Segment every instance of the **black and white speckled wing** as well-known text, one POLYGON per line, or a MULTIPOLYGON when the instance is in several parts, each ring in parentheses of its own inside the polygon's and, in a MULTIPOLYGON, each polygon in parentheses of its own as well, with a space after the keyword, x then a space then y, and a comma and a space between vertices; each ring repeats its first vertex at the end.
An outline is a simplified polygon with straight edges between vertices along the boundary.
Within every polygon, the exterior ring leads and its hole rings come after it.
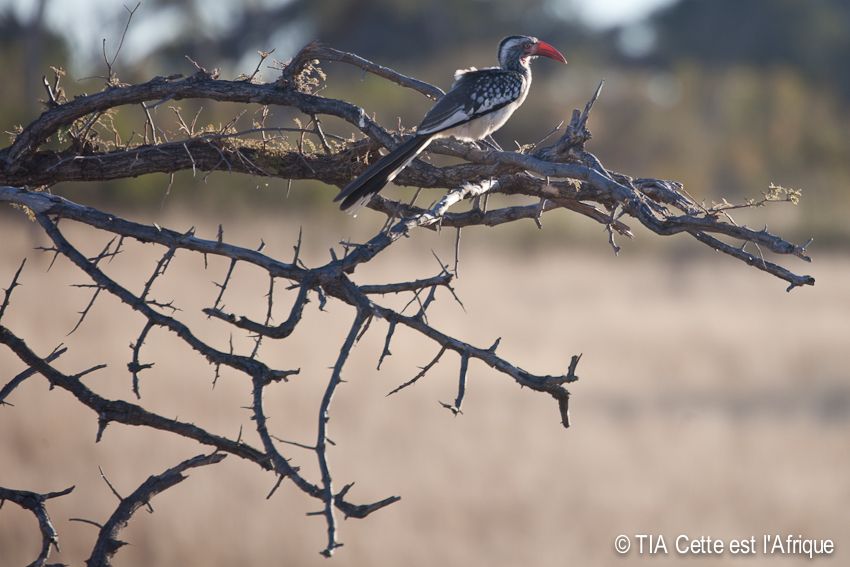
POLYGON ((525 79, 518 72, 494 69, 471 70, 459 75, 452 89, 443 96, 425 116, 417 131, 418 134, 434 134, 458 126, 495 111, 518 99, 522 95, 525 79))

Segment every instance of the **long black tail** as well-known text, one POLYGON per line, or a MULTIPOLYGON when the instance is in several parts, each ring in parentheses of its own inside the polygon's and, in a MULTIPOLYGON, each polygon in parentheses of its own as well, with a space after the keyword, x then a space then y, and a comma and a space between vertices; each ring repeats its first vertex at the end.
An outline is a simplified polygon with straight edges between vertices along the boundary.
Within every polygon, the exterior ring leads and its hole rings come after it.
POLYGON ((335 197, 334 201, 341 201, 340 208, 345 211, 358 208, 366 203, 388 183, 393 180, 400 171, 413 160, 431 140, 432 136, 424 135, 422 136, 415 136, 403 143, 372 164, 359 176, 350 183, 335 197))

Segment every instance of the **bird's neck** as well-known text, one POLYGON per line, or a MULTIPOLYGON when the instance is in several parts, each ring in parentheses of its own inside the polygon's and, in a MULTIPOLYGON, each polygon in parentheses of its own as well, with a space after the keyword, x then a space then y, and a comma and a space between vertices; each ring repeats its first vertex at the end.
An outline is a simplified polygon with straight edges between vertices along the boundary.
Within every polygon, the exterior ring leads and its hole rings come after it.
POLYGON ((526 57, 527 58, 512 58, 505 61, 501 66, 504 70, 517 72, 523 75, 529 82, 531 78, 530 59, 526 57))

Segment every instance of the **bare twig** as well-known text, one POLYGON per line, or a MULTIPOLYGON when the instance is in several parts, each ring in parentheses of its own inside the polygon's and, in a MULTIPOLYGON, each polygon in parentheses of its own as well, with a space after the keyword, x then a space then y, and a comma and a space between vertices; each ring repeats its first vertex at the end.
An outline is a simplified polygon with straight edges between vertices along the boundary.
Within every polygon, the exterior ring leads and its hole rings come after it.
POLYGON ((26 258, 24 258, 16 271, 8 288, 4 288, 4 298, 2 304, 0 304, 0 319, 1 321, 9 304, 13 290, 19 285, 20 285, 19 280, 20 275, 26 263, 26 258))
POLYGON ((350 330, 342 346, 321 402, 319 409, 316 451, 322 479, 324 506, 324 514, 327 525, 327 546, 321 553, 327 557, 333 555, 334 550, 342 545, 337 540, 336 520, 334 514, 335 495, 327 456, 327 448, 328 438, 327 431, 330 418, 330 409, 334 393, 337 387, 342 381, 341 372, 362 326, 367 318, 367 314, 358 310, 357 314, 350 330))
POLYGON ((458 386, 458 392, 454 404, 449 404, 441 402, 442 406, 448 409, 457 415, 462 413, 461 409, 463 400, 465 396, 469 357, 465 352, 461 356, 458 386))
POLYGON ((258 51, 259 60, 255 69, 250 76, 246 76, 244 80, 249 83, 252 82, 259 72, 261 68, 263 63, 270 55, 274 53, 275 49, 271 49, 270 51, 258 51))
POLYGON ((155 363, 140 363, 139 357, 140 351, 149 332, 153 329, 154 325, 152 321, 148 320, 139 335, 135 342, 130 345, 132 352, 132 357, 131 361, 127 366, 132 376, 132 389, 138 400, 141 398, 139 384, 139 372, 153 367, 155 363))
MULTIPOLYGON (((23 371, 10 380, 0 391, 0 405, 12 405, 5 401, 11 393, 24 381, 37 373, 38 372, 31 367, 23 371)), ((67 351, 67 347, 61 345, 45 358, 45 362, 50 362, 56 359, 67 351)))
POLYGON ((43 567, 50 554, 51 545, 59 552, 59 543, 58 534, 48 514, 45 504, 47 500, 66 495, 72 492, 75 487, 71 486, 61 491, 42 494, 28 491, 16 490, 0 487, 0 505, 8 500, 29 511, 37 518, 42 537, 42 545, 38 557, 31 563, 29 567, 43 567))
POLYGON ((107 67, 107 71, 108 75, 107 84, 112 85, 115 79, 113 67, 120 53, 124 43, 125 38, 134 15, 141 5, 140 1, 132 10, 124 6, 128 13, 128 17, 117 48, 111 60, 106 56, 106 39, 104 38, 102 42, 103 54, 104 60, 107 67))
POLYGON ((387 356, 391 356, 390 345, 392 339, 396 328, 396 324, 394 322, 390 322, 387 332, 383 348, 378 361, 376 370, 380 370, 382 364, 384 360, 387 356))
POLYGON ((125 498, 118 496, 120 503, 115 511, 101 528, 93 549, 92 553, 86 562, 89 567, 107 567, 111 565, 111 560, 115 553, 127 543, 118 539, 119 531, 127 526, 132 516, 138 508, 144 505, 149 505, 149 501, 156 495, 181 482, 188 477, 184 474, 190 469, 217 463, 225 458, 226 454, 217 452, 207 455, 199 455, 184 461, 160 474, 151 476, 132 493, 125 498))
POLYGON ((387 396, 394 394, 405 388, 414 384, 421 378, 425 376, 430 369, 437 364, 446 350, 446 346, 441 346, 440 350, 434 358, 427 364, 421 368, 419 373, 418 373, 410 380, 400 385, 388 393, 387 396))

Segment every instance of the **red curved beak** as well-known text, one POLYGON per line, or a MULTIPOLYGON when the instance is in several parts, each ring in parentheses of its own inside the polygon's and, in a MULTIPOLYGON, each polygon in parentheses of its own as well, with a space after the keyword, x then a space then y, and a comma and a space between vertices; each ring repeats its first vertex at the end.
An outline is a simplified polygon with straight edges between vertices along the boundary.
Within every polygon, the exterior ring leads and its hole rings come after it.
POLYGON ((539 56, 544 56, 561 62, 567 64, 566 57, 551 45, 541 40, 539 40, 535 46, 533 54, 539 56))

